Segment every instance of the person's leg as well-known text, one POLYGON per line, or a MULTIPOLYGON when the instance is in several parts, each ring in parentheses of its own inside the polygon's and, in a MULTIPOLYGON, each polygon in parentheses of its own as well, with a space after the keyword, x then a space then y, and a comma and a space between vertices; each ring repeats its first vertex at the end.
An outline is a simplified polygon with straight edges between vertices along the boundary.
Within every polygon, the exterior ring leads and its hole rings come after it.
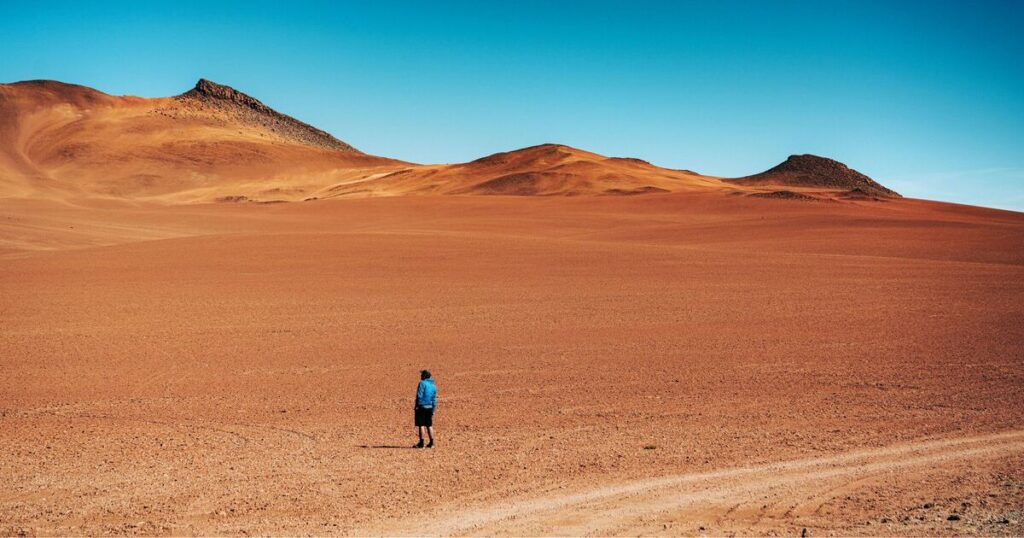
POLYGON ((421 448, 424 446, 423 431, 424 427, 423 420, 421 415, 421 411, 418 407, 414 411, 414 423, 416 427, 419 440, 417 444, 413 448, 421 448))
POLYGON ((427 430, 429 437, 429 444, 426 446, 429 448, 434 448, 434 436, 432 420, 433 416, 433 410, 430 410, 429 418, 426 422, 427 430))

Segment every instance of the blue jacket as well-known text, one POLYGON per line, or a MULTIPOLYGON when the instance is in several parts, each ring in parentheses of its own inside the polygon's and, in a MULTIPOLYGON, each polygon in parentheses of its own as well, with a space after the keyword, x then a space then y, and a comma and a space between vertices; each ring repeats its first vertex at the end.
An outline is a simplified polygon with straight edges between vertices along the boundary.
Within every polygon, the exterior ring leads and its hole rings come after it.
POLYGON ((436 398, 437 390, 433 379, 428 378, 420 381, 417 388, 415 406, 420 407, 432 408, 436 407, 436 398))

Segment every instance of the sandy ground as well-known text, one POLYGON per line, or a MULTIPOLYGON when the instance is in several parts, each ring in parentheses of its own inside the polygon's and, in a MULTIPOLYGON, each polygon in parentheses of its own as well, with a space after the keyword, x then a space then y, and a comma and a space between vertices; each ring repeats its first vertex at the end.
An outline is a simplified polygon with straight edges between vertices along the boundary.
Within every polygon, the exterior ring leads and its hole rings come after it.
POLYGON ((763 534, 1024 534, 1024 215, 911 200, 870 203, 796 202, 686 193, 650 196, 557 198, 431 197, 163 207, 107 202, 76 205, 6 200, 0 203, 0 534, 763 534), (438 449, 412 451, 411 406, 419 368, 433 370, 439 386, 438 449))

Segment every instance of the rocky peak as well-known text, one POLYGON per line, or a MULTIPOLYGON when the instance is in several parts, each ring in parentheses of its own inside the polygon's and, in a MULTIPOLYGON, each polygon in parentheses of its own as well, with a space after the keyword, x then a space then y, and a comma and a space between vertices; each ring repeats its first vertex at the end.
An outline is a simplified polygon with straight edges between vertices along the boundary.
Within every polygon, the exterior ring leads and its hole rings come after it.
POLYGON ((899 194, 887 188, 865 175, 836 160, 809 154, 790 156, 782 163, 762 173, 733 180, 737 183, 755 185, 780 185, 842 189, 855 189, 881 196, 899 196, 899 194))
POLYGON ((179 101, 192 102, 203 108, 210 108, 221 111, 243 122, 262 127, 285 139, 298 143, 328 149, 350 152, 358 151, 349 145, 324 132, 296 119, 276 111, 254 98, 229 86, 216 83, 201 77, 193 89, 178 96, 179 101))
POLYGON ((258 100, 229 86, 220 84, 201 78, 196 84, 194 88, 185 94, 186 96, 201 97, 224 100, 237 104, 262 112, 272 112, 274 111, 258 100))
POLYGON ((832 159, 811 154, 804 154, 800 155, 791 155, 782 163, 777 167, 793 170, 806 171, 837 170, 850 170, 846 165, 838 161, 832 159))

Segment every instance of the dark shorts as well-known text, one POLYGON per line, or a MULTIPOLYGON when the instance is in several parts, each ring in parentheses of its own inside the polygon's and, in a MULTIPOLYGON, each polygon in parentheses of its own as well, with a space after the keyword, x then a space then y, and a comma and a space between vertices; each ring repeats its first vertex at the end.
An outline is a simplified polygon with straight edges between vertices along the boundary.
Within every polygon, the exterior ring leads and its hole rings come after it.
POLYGON ((415 426, 421 426, 428 427, 432 426, 432 419, 434 411, 434 408, 427 408, 417 407, 414 414, 415 426))

